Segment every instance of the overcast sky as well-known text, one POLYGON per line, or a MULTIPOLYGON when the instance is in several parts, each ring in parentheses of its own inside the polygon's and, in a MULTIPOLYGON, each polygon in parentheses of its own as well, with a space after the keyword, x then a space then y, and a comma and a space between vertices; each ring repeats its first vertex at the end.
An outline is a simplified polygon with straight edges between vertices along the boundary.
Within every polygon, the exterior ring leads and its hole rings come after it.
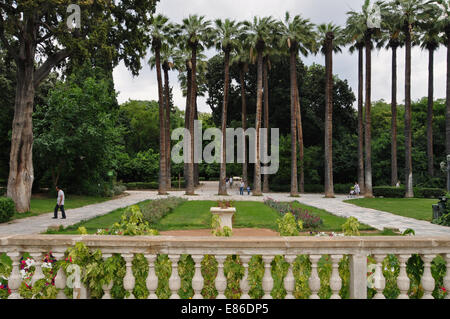
MULTIPOLYGON (((284 19, 285 12, 289 11, 292 16, 299 14, 317 24, 333 22, 344 27, 346 19, 346 12, 352 9, 359 11, 365 0, 216 0, 160 0, 157 6, 156 13, 164 14, 173 22, 179 23, 190 14, 204 15, 209 20, 230 18, 241 21, 251 19, 255 16, 271 16, 278 19, 284 19)), ((147 63, 149 54, 143 62, 143 67, 139 76, 133 77, 122 63, 114 69, 115 88, 119 93, 118 99, 120 104, 130 99, 141 100, 158 100, 156 72, 151 70, 147 63)), ((372 96, 373 100, 383 99, 390 103, 391 89, 391 52, 384 50, 372 52, 372 96)), ((428 53, 418 48, 413 48, 412 55, 412 98, 415 100, 427 95, 428 69, 428 53)), ((345 47, 343 52, 334 56, 334 67, 333 72, 343 79, 347 79, 355 95, 357 91, 357 54, 351 55, 345 47)), ((442 47, 435 54, 435 71, 434 86, 435 98, 445 98, 446 72, 446 49, 442 47)), ((404 49, 399 49, 398 56, 398 102, 402 103, 404 98, 404 49)), ((176 72, 170 72, 170 79, 173 86, 173 97, 175 105, 183 110, 185 102, 178 83, 176 72)), ((307 66, 316 63, 324 65, 324 57, 320 55, 301 58, 307 66)), ((206 98, 198 98, 198 107, 200 112, 211 112, 210 108, 206 103, 206 98)), ((215 51, 209 50, 206 56, 211 57, 215 51)))

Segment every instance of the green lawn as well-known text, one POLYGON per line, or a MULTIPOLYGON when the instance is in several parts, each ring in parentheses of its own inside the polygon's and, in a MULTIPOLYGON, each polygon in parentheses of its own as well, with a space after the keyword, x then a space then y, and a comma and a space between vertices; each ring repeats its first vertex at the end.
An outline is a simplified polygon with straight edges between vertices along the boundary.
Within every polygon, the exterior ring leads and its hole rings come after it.
MULTIPOLYGON (((37 196, 32 196, 30 205, 31 207, 31 211, 26 213, 15 213, 12 219, 19 219, 33 216, 37 216, 46 213, 53 212, 54 208, 56 204, 56 197, 51 197, 44 195, 37 196)), ((72 195, 68 194, 70 195, 66 195, 65 204, 64 206, 65 210, 77 208, 106 201, 111 200, 111 197, 98 197, 90 196, 72 195)), ((58 214, 61 215, 60 211, 58 214)))
MULTIPOLYGON (((211 219, 210 208, 217 205, 217 201, 187 201, 176 208, 152 227, 160 231, 175 230, 204 229, 209 229, 211 224, 211 219)), ((263 228, 277 230, 277 225, 276 220, 281 217, 277 212, 263 203, 259 202, 250 202, 241 201, 233 203, 237 211, 235 216, 233 228, 263 228)), ((112 224, 118 221, 126 208, 122 208, 105 215, 97 217, 87 221, 83 221, 56 233, 59 234, 77 234, 78 227, 84 226, 89 234, 95 234, 99 228, 110 228, 112 224)), ((313 207, 294 202, 294 205, 308 210, 312 213, 321 217, 324 223, 322 228, 318 231, 334 231, 338 232, 342 231, 342 225, 347 220, 341 217, 335 216, 323 210, 313 207)), ((375 230, 366 225, 361 225, 360 231, 375 230)), ((145 201, 137 204, 141 206, 149 201, 145 201)))
POLYGON ((420 220, 431 221, 432 219, 432 204, 436 204, 439 200, 435 199, 407 198, 363 198, 359 199, 346 200, 345 202, 353 204, 362 207, 375 209, 406 217, 408 217, 420 220))

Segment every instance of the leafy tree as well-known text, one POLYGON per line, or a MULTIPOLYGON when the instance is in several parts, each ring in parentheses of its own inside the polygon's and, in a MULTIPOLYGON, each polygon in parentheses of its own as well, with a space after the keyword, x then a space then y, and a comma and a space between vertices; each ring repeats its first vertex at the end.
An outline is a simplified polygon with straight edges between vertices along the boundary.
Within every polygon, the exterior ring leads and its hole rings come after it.
POLYGON ((116 126, 116 113, 112 108, 115 104, 115 97, 110 93, 108 81, 101 78, 88 77, 81 84, 77 83, 75 76, 71 76, 67 81, 58 83, 49 93, 48 102, 44 105, 37 105, 33 120, 34 124, 35 146, 35 159, 40 170, 46 172, 41 181, 46 184, 45 174, 51 178, 52 186, 62 184, 68 192, 74 193, 91 194, 99 192, 99 187, 112 181, 108 173, 112 170, 117 169, 116 155, 122 150, 120 146, 121 128, 116 126))
POLYGON ((146 30, 156 4, 155 0, 116 2, 109 1, 92 3, 88 2, 81 3, 79 12, 81 23, 72 33, 69 27, 72 17, 67 15, 67 10, 72 1, 48 0, 34 0, 32 1, 1 1, 0 6, 0 40, 3 46, 15 61, 17 70, 17 87, 15 101, 13 127, 11 137, 10 169, 7 195, 15 201, 17 212, 24 212, 29 210, 34 173, 32 157, 33 142, 32 116, 34 99, 36 90, 52 69, 69 57, 82 61, 92 53, 102 47, 108 53, 114 66, 122 59, 135 75, 140 68, 140 59, 144 56, 146 47, 146 30))

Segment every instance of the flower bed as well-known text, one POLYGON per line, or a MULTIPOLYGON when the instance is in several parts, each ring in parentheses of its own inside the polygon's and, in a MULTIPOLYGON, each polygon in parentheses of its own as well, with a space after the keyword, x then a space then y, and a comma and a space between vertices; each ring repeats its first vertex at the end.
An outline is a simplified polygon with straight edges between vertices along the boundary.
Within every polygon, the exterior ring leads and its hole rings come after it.
POLYGON ((265 204, 274 209, 283 217, 286 213, 292 213, 295 218, 296 222, 301 221, 304 229, 316 229, 323 225, 323 221, 320 217, 316 216, 306 209, 301 208, 292 206, 292 204, 288 203, 280 202, 276 201, 271 198, 264 199, 265 204))

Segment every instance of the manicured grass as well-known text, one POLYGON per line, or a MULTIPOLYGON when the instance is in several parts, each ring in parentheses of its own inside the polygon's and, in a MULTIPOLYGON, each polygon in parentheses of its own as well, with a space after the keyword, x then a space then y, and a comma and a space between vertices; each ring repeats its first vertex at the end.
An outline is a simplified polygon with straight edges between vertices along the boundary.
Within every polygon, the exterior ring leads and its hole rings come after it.
MULTIPOLYGON (((41 195, 37 196, 32 196, 30 205, 31 207, 31 211, 26 213, 15 213, 11 219, 19 219, 28 217, 41 215, 46 213, 53 212, 54 208, 56 204, 56 196, 52 197, 45 195, 41 195)), ((104 202, 113 199, 110 197, 98 197, 90 196, 72 195, 68 194, 70 195, 66 195, 65 204, 64 206, 65 210, 77 208, 93 204, 104 202)))
MULTIPOLYGON (((333 215, 325 210, 310 206, 295 201, 291 204, 295 207, 300 207, 307 210, 313 214, 320 217, 323 221, 323 225, 319 231, 327 231, 342 232, 342 225, 348 220, 345 218, 333 215)), ((363 231, 368 230, 375 230, 375 229, 362 223, 359 229, 363 231)))
MULTIPOLYGON (((176 230, 209 229, 211 226, 211 219, 210 208, 217 205, 217 201, 187 201, 178 206, 169 214, 163 218, 156 224, 151 227, 160 231, 176 230)), ((250 202, 241 201, 233 203, 237 211, 234 218, 233 228, 262 228, 271 229, 277 231, 277 219, 281 217, 275 210, 260 202, 250 202)), ((58 232, 50 232, 61 234, 77 234, 78 227, 84 226, 89 234, 95 234, 99 228, 109 228, 116 222, 120 221, 121 216, 126 208, 122 208, 105 215, 97 217, 87 221, 83 221, 58 232)), ((312 213, 321 217, 324 223, 318 231, 331 232, 331 231, 342 232, 342 225, 347 220, 341 217, 335 216, 323 210, 296 202, 292 204, 308 210, 312 213)), ((366 225, 361 225, 360 231, 375 230, 366 225)), ((145 201, 138 204, 142 206, 149 201, 145 201)), ((383 235, 383 233, 377 233, 376 234, 383 235)))
POLYGON ((362 207, 375 209, 406 217, 408 217, 420 220, 431 221, 432 219, 432 204, 436 204, 439 200, 435 199, 407 198, 363 198, 359 199, 355 199, 344 201, 361 207, 362 207))
MULTIPOLYGON (((174 209, 174 211, 165 217, 157 224, 153 227, 161 231, 170 230, 193 229, 207 229, 211 227, 211 219, 210 208, 218 205, 216 201, 188 201, 174 209)), ((259 202, 243 202, 239 201, 233 203, 236 208, 237 213, 235 214, 233 227, 238 228, 266 228, 276 230, 276 220, 279 216, 276 211, 267 206, 263 203, 259 202)))

